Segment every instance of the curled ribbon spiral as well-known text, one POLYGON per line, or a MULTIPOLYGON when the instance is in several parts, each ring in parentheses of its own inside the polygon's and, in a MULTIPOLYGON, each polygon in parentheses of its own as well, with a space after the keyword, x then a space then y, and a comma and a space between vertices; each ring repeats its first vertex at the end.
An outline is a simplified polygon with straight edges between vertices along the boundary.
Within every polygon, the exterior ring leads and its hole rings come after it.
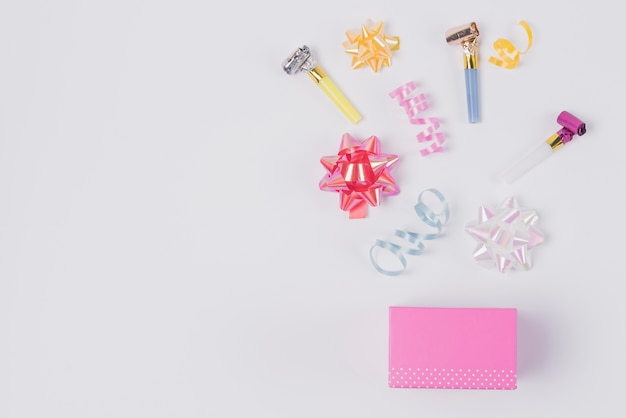
POLYGON ((449 218, 449 208, 446 200, 442 193, 436 189, 431 188, 422 191, 418 197, 418 201, 414 209, 419 218, 426 224, 437 229, 436 233, 423 234, 402 230, 396 230, 394 235, 409 242, 414 248, 402 246, 389 241, 376 240, 375 244, 370 248, 370 259, 374 268, 381 273, 390 276, 398 276, 406 270, 407 262, 403 254, 413 255, 417 256, 422 254, 424 249, 424 245, 422 241, 428 240, 432 240, 440 236, 444 224, 448 222, 449 218), (380 266, 375 257, 375 253, 377 248, 389 251, 401 262, 402 268, 395 270, 388 270, 380 266), (440 212, 435 212, 423 202, 422 196, 427 192, 432 193, 439 201, 443 207, 440 212), (439 219, 443 216, 443 220, 439 219))
POLYGON ((533 41, 533 36, 532 31, 528 23, 522 20, 518 23, 524 28, 528 38, 528 44, 525 50, 519 51, 509 40, 502 38, 497 39, 494 43, 494 49, 501 59, 492 56, 487 60, 491 63, 497 66, 507 69, 513 69, 518 65, 521 54, 526 52, 531 48, 533 41))
POLYGON ((437 152, 441 152, 444 150, 442 146, 445 141, 445 137, 441 132, 437 132, 440 126, 439 119, 432 117, 426 118, 418 117, 418 115, 428 109, 429 107, 425 94, 420 93, 411 98, 407 96, 416 89, 415 83, 411 81, 393 91, 388 95, 392 98, 397 98, 399 105, 404 107, 411 124, 420 125, 427 125, 426 129, 417 135, 417 139, 419 143, 430 142, 430 145, 420 150, 422 156, 437 152))

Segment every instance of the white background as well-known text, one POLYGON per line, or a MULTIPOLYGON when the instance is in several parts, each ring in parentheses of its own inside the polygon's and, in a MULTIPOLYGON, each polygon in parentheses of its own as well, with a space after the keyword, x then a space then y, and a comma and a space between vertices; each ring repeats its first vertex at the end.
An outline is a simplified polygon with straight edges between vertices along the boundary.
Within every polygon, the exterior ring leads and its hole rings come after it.
POLYGON ((400 1, 237 2, 120 0, 2 2, 0 10, 0 418, 43 417, 515 417, 596 416, 603 407, 620 417, 624 408, 624 214, 623 181, 625 174, 623 21, 607 1, 586 2, 400 1), (387 388, 387 310, 390 305, 519 308, 517 391, 405 390, 387 388), (339 208, 338 196, 318 189, 324 170, 318 159, 336 153, 344 131, 360 139, 376 134, 384 151, 401 157, 392 172, 402 192, 369 209, 367 219, 351 220, 339 208), (533 251, 533 270, 503 274, 478 266, 471 256, 475 243, 463 227, 477 219, 479 205, 497 205, 509 195, 538 212, 545 243, 533 251), (448 199, 452 216, 441 238, 426 243, 425 255, 409 258, 406 274, 386 277, 373 270, 367 252, 376 239, 391 239, 396 228, 431 233, 412 211, 419 193, 432 186, 448 199), (385 32, 402 40, 391 65, 378 72, 352 69, 342 46, 346 32, 369 20, 385 22, 385 32), (556 115, 565 109, 587 122, 587 132, 510 186, 502 183, 495 174, 558 130, 556 115), (475 20, 480 30, 481 124, 467 124, 461 49, 444 43, 446 29, 475 20), (415 137, 419 131, 388 93, 408 81, 415 81, 432 106, 424 116, 439 117, 446 139, 445 152, 421 158, 415 137), (353 126, 305 74, 285 76, 280 63, 303 43, 309 46, 323 69, 363 115, 363 122, 353 126), (520 18, 532 26, 536 42, 513 71, 487 63, 497 37, 524 41, 520 18))

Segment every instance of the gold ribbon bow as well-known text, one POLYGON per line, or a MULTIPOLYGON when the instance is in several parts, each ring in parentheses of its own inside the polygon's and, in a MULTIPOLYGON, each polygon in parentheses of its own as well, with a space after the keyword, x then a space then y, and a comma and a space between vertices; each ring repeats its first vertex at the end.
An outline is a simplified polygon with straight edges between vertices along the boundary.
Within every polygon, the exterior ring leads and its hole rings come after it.
POLYGON ((343 43, 346 53, 352 55, 352 68, 356 69, 368 66, 377 73, 383 66, 391 66, 392 51, 399 50, 400 46, 400 41, 399 37, 386 35, 383 31, 383 22, 380 22, 370 28, 366 23, 362 25, 360 32, 354 31, 346 31, 348 41, 343 43))

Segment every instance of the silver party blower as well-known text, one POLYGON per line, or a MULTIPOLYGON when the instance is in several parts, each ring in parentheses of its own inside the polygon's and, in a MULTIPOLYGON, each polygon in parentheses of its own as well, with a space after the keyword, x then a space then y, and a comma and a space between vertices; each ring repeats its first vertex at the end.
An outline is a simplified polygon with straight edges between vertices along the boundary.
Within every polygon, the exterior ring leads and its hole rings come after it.
POLYGON ((355 124, 359 122, 362 118, 358 111, 350 103, 327 75, 316 63, 311 54, 309 47, 305 45, 296 50, 293 54, 282 63, 282 67, 285 73, 292 75, 298 72, 302 71, 307 73, 345 115, 351 122, 355 124))

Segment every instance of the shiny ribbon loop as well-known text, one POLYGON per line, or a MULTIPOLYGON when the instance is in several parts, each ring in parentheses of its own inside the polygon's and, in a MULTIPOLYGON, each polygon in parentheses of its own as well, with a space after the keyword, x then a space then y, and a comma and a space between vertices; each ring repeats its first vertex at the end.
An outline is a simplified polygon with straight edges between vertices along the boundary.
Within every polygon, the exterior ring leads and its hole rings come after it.
POLYGON ((391 92, 389 96, 397 99, 400 106, 404 107, 411 124, 418 125, 426 125, 426 129, 417 135, 418 143, 430 142, 430 145, 420 150, 422 156, 437 152, 441 152, 444 150, 442 146, 445 141, 445 137, 441 132, 436 132, 440 126, 439 120, 433 117, 427 118, 418 117, 418 115, 429 108, 425 93, 420 93, 413 97, 408 97, 416 88, 415 83, 411 81, 399 87, 391 92))
POLYGON ((421 119, 416 116, 429 108, 429 104, 426 100, 426 95, 422 93, 412 98, 405 99, 399 100, 400 105, 404 107, 410 122, 413 124, 418 124, 421 119))
POLYGON ((531 48, 533 41, 533 36, 532 31, 528 23, 522 20, 518 24, 523 27, 526 33, 528 40, 527 46, 523 51, 519 51, 512 42, 506 39, 502 38, 497 39, 494 43, 494 48, 497 54, 500 58, 492 57, 494 56, 489 57, 488 61, 497 66, 507 69, 514 69, 518 64, 520 59, 520 55, 526 52, 531 48))
POLYGON ((443 152, 443 148, 442 146, 445 141, 444 135, 439 132, 435 132, 441 127, 437 118, 423 118, 416 120, 415 124, 430 124, 425 131, 421 132, 416 136, 419 143, 428 142, 432 142, 429 146, 421 150, 420 151, 421 155, 425 156, 431 153, 438 152, 443 152))
POLYGON ((422 191, 418 197, 418 203, 413 207, 418 217, 427 225, 437 229, 437 233, 429 233, 425 234, 402 230, 395 230, 394 236, 408 241, 413 247, 405 247, 389 241, 376 240, 375 244, 370 248, 370 259, 373 266, 380 273, 390 276, 398 276, 406 270, 407 262, 404 254, 417 256, 422 254, 424 249, 424 245, 422 241, 433 240, 440 236, 444 224, 448 222, 449 218, 449 208, 446 200, 442 193, 435 189, 432 188, 422 191), (400 261, 402 268, 395 270, 389 270, 381 267, 376 259, 375 254, 377 248, 388 251, 392 254, 400 261), (441 212, 436 212, 423 202, 423 195, 428 192, 431 193, 438 199, 442 206, 441 212))

